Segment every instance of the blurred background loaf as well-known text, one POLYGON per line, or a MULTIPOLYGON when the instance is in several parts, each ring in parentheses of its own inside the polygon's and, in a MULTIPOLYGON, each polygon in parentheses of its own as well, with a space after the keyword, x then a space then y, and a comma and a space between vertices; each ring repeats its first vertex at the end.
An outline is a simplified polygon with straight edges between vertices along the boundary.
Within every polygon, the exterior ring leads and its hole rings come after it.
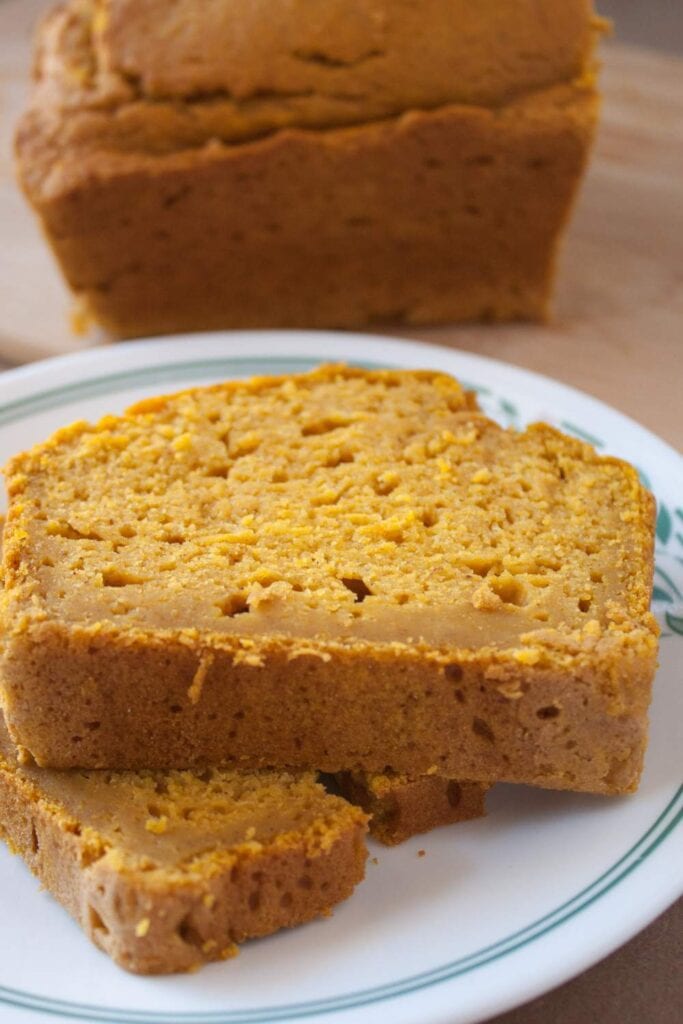
POLYGON ((549 311, 557 245, 582 177, 597 120, 594 46, 603 24, 594 17, 592 0, 481 0, 429 0, 420 4, 358 0, 262 2, 227 0, 204 7, 191 0, 170 5, 153 0, 70 0, 44 22, 38 40, 33 98, 17 132, 18 175, 85 315, 119 337, 225 327, 349 327, 388 323, 420 324, 468 320, 544 319, 549 311))

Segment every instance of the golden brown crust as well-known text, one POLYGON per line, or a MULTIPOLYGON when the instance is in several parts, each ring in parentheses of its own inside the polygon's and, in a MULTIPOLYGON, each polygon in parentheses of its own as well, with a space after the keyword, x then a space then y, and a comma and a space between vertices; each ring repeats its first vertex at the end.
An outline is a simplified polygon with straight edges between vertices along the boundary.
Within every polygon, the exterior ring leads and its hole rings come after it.
POLYGON ((371 0, 286 0, 274 6, 269 0, 226 0, 208 5, 199 18, 196 0, 181 0, 170 5, 162 0, 105 0, 95 34, 95 46, 107 67, 127 74, 147 96, 190 96, 223 92, 240 99, 266 93, 285 96, 292 93, 347 94, 392 102, 399 108, 428 105, 451 99, 473 103, 499 103, 513 93, 576 77, 581 72, 592 43, 591 0, 545 0, 542 17, 537 5, 524 0, 478 0, 423 0, 420 4, 371 0))
POLYGON ((81 765, 118 768, 187 766, 230 762, 242 766, 286 765, 312 767, 334 772, 349 768, 381 773, 387 767, 412 776, 436 769, 444 777, 523 782, 541 786, 611 793, 631 791, 637 787, 647 736, 647 709, 657 650, 655 633, 569 640, 527 665, 502 651, 431 651, 416 647, 321 644, 314 653, 298 653, 295 645, 277 640, 262 650, 260 666, 236 661, 232 644, 218 646, 197 704, 187 699, 199 656, 190 644, 167 637, 121 637, 107 631, 71 630, 48 623, 7 641, 3 665, 5 708, 13 738, 28 748, 39 763, 57 767, 81 765))
POLYGON ((412 778, 406 776, 387 774, 374 775, 360 772, 340 772, 333 777, 343 797, 363 808, 370 816, 370 833, 384 845, 396 845, 417 834, 428 832, 435 828, 479 818, 485 814, 485 796, 489 786, 483 783, 460 781, 429 775, 412 778))
POLYGON ((235 955, 238 943, 329 914, 333 906, 349 896, 363 877, 366 854, 364 841, 365 817, 332 796, 325 798, 327 839, 302 830, 264 844, 255 843, 224 851, 211 870, 179 866, 171 868, 135 867, 125 851, 110 847, 97 833, 74 818, 56 797, 41 790, 40 772, 30 779, 0 755, 0 835, 25 859, 31 870, 77 921, 91 940, 123 967, 136 973, 153 974, 192 970, 201 964, 235 955))
MULTIPOLYGON (((118 336, 231 326, 354 326, 388 320, 422 323, 458 319, 539 319, 547 314, 557 240, 568 215, 588 154, 597 115, 592 58, 593 25, 586 0, 554 4, 554 15, 540 17, 533 3, 467 5, 454 17, 451 3, 435 0, 430 17, 448 22, 451 32, 411 32, 410 23, 425 5, 387 5, 377 22, 391 27, 388 49, 350 67, 318 45, 319 17, 303 19, 296 3, 282 5, 282 16, 313 37, 272 59, 273 36, 254 27, 264 23, 263 5, 211 5, 220 22, 243 16, 239 59, 226 61, 224 39, 234 39, 227 27, 203 37, 201 62, 170 61, 167 46, 193 51, 195 35, 171 36, 157 49, 140 27, 153 18, 160 33, 187 16, 187 5, 115 4, 92 41, 91 3, 73 4, 49 22, 43 36, 35 100, 18 131, 19 172, 23 186, 38 213, 70 285, 93 317, 118 336), (220 62, 204 51, 212 39, 220 51, 220 62)), ((325 5, 325 18, 344 16, 343 29, 327 36, 327 46, 352 53, 369 42, 344 4, 325 5)), ((371 5, 355 4, 359 24, 370 16, 371 5)))
POLYGON ((276 113, 272 127, 314 123, 319 127, 373 120, 417 108, 431 108, 450 103, 495 107, 527 92, 578 79, 592 67, 595 38, 604 26, 592 14, 591 0, 545 0, 542 15, 530 0, 479 0, 428 0, 420 4, 381 0, 286 0, 275 7, 267 0, 214 0, 199 12, 195 0, 73 0, 60 6, 43 25, 36 75, 40 103, 77 109, 116 109, 146 101, 149 121, 176 100, 240 110, 255 134, 264 129, 259 115, 264 107, 276 113))

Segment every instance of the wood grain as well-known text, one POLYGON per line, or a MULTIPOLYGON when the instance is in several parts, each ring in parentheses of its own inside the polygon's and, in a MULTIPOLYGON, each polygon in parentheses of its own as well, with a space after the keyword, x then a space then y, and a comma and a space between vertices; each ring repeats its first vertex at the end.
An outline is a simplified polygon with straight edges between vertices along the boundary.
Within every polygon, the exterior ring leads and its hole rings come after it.
MULTIPOLYGON (((475 351, 542 372, 593 394, 632 415, 679 448, 683 441, 683 420, 677 409, 683 378, 682 326, 683 310, 683 61, 632 48, 607 44, 604 53, 604 116, 595 157, 561 258, 555 321, 549 326, 454 326, 417 330, 386 330, 391 333, 475 351)), ((14 182, 10 149, 12 126, 24 101, 29 59, 30 27, 46 0, 9 0, 0 6, 0 217, 4 244, 0 248, 0 358, 20 362, 81 348, 102 340, 75 338, 69 326, 70 300, 38 229, 14 182)))

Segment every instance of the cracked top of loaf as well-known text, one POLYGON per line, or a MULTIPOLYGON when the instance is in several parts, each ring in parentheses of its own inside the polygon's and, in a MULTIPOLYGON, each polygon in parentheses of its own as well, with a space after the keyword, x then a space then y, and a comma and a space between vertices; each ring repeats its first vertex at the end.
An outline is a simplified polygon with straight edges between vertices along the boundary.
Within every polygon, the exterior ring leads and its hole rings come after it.
POLYGON ((592 44, 591 0, 423 0, 248 0, 173 0, 103 0, 89 4, 93 12, 90 30, 96 70, 121 76, 140 95, 152 99, 201 97, 222 94, 243 101, 266 96, 317 95, 354 102, 363 100, 388 110, 453 102, 495 104, 524 91, 575 78, 582 73, 592 44))
POLYGON ((69 426, 10 463, 7 471, 10 500, 4 547, 6 622, 10 635, 50 621, 92 632, 189 633, 238 648, 236 656, 258 665, 261 646, 278 637, 325 657, 325 644, 425 644, 436 650, 511 648, 530 663, 554 647, 594 645, 607 636, 651 637, 656 629, 648 612, 652 572, 653 502, 631 465, 597 455, 591 447, 540 423, 522 432, 504 430, 483 416, 456 381, 438 372, 365 371, 329 365, 309 374, 239 381, 142 402, 122 416, 69 426))
POLYGON ((376 121, 414 110, 428 110, 455 103, 491 108, 546 88, 592 81, 594 44, 603 24, 592 15, 592 0, 429 0, 419 3, 391 0, 214 0, 198 5, 196 0, 69 0, 44 21, 39 35, 32 114, 20 127, 19 148, 29 162, 37 158, 34 134, 45 135, 55 148, 73 153, 95 147, 110 151, 160 154, 204 145, 212 139, 229 144, 263 136, 286 127, 327 128, 376 121))

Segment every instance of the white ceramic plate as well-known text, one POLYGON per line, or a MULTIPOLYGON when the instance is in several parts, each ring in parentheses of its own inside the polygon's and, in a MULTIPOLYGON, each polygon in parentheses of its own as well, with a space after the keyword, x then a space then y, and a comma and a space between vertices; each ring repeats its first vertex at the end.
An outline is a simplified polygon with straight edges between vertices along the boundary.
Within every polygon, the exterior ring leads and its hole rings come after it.
POLYGON ((118 411, 142 396, 232 377, 303 370, 328 359, 370 365, 441 368, 478 389, 485 409, 507 425, 543 418, 637 464, 659 501, 655 606, 664 630, 652 715, 651 739, 642 786, 634 797, 611 799, 502 786, 492 792, 487 819, 436 831, 393 850, 376 847, 362 887, 332 918, 246 945, 237 960, 208 967, 196 975, 151 979, 128 976, 91 945, 61 908, 39 889, 21 861, 0 850, 0 1019, 19 1023, 50 1019, 183 1024, 263 1024, 278 1021, 338 1022, 342 1024, 461 1024, 483 1020, 561 983, 611 952, 666 908, 683 890, 683 830, 674 830, 683 808, 680 780, 683 642, 683 469, 681 457, 654 436, 603 404, 557 383, 498 362, 431 346, 344 334, 256 333, 208 335, 123 345, 46 362, 0 376, 0 460, 37 441, 65 422, 118 411))

